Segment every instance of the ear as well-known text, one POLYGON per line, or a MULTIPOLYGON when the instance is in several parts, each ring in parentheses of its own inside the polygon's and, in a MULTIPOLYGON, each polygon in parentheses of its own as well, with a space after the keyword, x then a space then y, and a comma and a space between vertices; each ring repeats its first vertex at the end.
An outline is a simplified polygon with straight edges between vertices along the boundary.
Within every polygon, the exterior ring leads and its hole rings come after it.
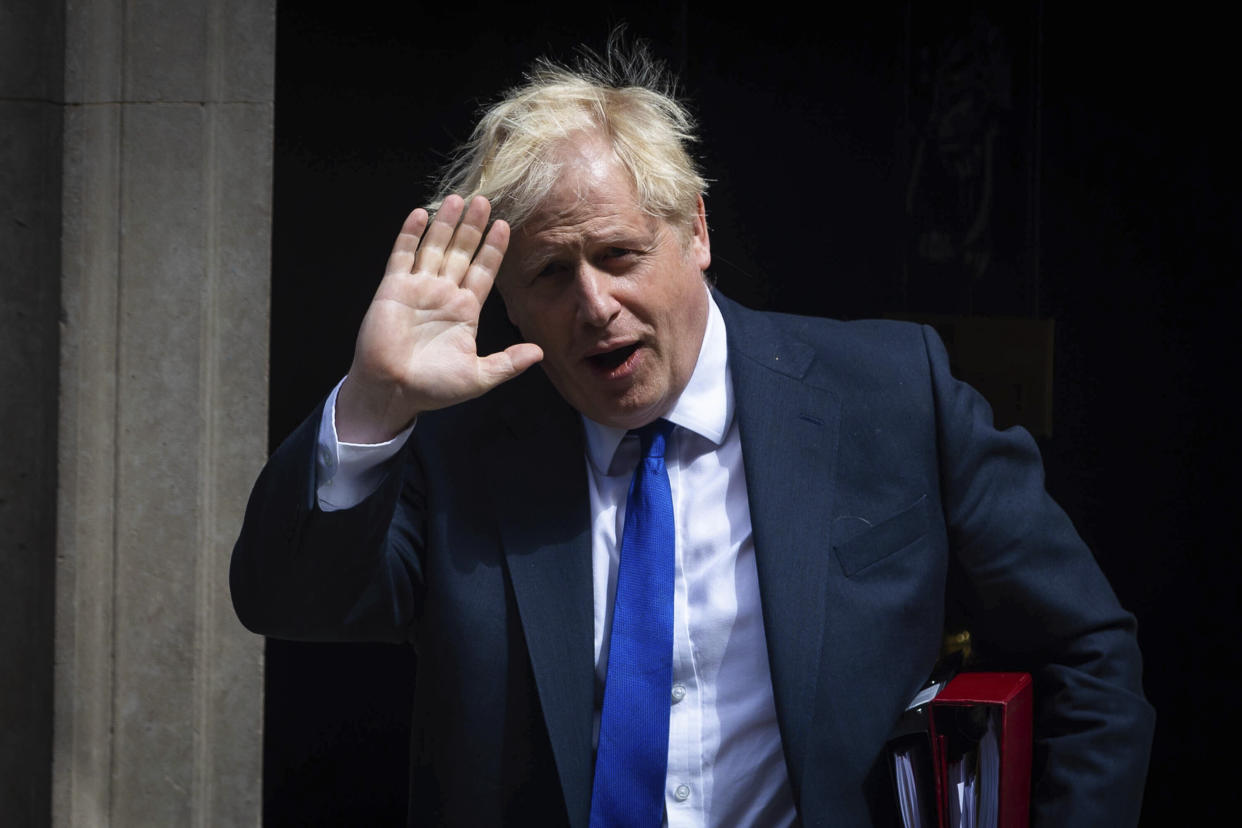
POLYGON ((706 271, 711 264, 710 242, 705 213, 705 205, 701 193, 697 200, 697 209, 693 220, 689 251, 699 271, 706 271))

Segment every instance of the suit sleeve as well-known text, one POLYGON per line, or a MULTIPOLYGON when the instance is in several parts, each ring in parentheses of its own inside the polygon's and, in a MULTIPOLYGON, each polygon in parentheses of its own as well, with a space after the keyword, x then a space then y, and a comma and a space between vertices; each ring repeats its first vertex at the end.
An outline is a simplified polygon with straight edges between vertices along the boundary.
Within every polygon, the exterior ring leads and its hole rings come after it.
POLYGON ((1106 579, 1064 512, 1047 495, 1039 452, 1028 432, 1019 428, 996 431, 990 408, 977 392, 950 376, 947 355, 933 331, 924 329, 936 404, 941 494, 952 554, 951 590, 980 649, 1002 668, 1029 670, 1034 676, 1036 713, 1032 816, 1034 826, 1133 826, 1138 820, 1154 725, 1154 712, 1143 696, 1134 618, 1122 609, 1106 579))
POLYGON ((326 641, 406 641, 420 606, 423 585, 421 557, 425 495, 421 467, 408 445, 393 458, 381 487, 354 508, 324 513, 317 507, 315 461, 321 406, 273 453, 254 486, 231 561, 230 586, 235 609, 241 622, 253 632, 280 638, 326 641))

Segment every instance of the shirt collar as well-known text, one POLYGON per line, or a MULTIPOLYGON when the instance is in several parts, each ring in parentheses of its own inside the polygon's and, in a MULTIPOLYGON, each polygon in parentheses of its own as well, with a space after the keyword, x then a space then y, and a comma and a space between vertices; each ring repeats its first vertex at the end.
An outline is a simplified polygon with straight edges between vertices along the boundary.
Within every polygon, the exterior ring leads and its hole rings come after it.
MULTIPOLYGON (((723 443, 733 418, 734 400, 731 378, 728 368, 727 340, 724 320, 709 290, 709 304, 707 324, 698 358, 690 379, 673 407, 664 418, 707 439, 717 446, 723 443)), ((607 474, 617 450, 626 434, 626 430, 602 425, 582 415, 589 459, 597 471, 607 474)))

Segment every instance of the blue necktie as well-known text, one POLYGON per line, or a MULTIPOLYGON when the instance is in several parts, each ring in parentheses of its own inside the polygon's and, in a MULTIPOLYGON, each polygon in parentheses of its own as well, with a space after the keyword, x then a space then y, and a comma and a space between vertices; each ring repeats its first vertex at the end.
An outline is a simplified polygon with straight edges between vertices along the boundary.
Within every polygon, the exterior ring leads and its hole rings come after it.
POLYGON ((638 430, 643 455, 629 488, 620 554, 591 809, 590 828, 622 826, 658 828, 662 821, 668 748, 672 651, 675 529, 670 485, 664 458, 666 444, 674 426, 666 420, 658 420, 638 430))

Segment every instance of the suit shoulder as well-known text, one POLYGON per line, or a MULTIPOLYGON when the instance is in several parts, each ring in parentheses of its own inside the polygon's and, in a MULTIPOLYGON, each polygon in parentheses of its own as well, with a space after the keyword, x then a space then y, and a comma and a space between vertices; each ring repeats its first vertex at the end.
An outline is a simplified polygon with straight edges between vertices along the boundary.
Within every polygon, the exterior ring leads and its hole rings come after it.
POLYGON ((827 365, 836 379, 856 388, 880 387, 890 390, 903 387, 925 388, 929 369, 927 342, 923 327, 913 323, 890 320, 870 319, 846 321, 795 317, 797 334, 815 349, 821 363, 827 365))
POLYGON ((831 348, 853 350, 891 352, 895 348, 905 351, 920 352, 925 348, 923 327, 915 323, 892 320, 878 319, 844 320, 787 314, 771 314, 778 324, 793 335, 813 345, 823 344, 831 348))
POLYGON ((778 354, 784 358, 789 351, 801 350, 808 356, 814 356, 807 363, 827 372, 834 386, 864 388, 874 385, 890 386, 928 377, 929 343, 936 336, 920 325, 892 320, 870 319, 849 321, 780 313, 752 311, 730 303, 729 311, 725 315, 731 346, 735 354, 762 364, 771 364, 778 354))

